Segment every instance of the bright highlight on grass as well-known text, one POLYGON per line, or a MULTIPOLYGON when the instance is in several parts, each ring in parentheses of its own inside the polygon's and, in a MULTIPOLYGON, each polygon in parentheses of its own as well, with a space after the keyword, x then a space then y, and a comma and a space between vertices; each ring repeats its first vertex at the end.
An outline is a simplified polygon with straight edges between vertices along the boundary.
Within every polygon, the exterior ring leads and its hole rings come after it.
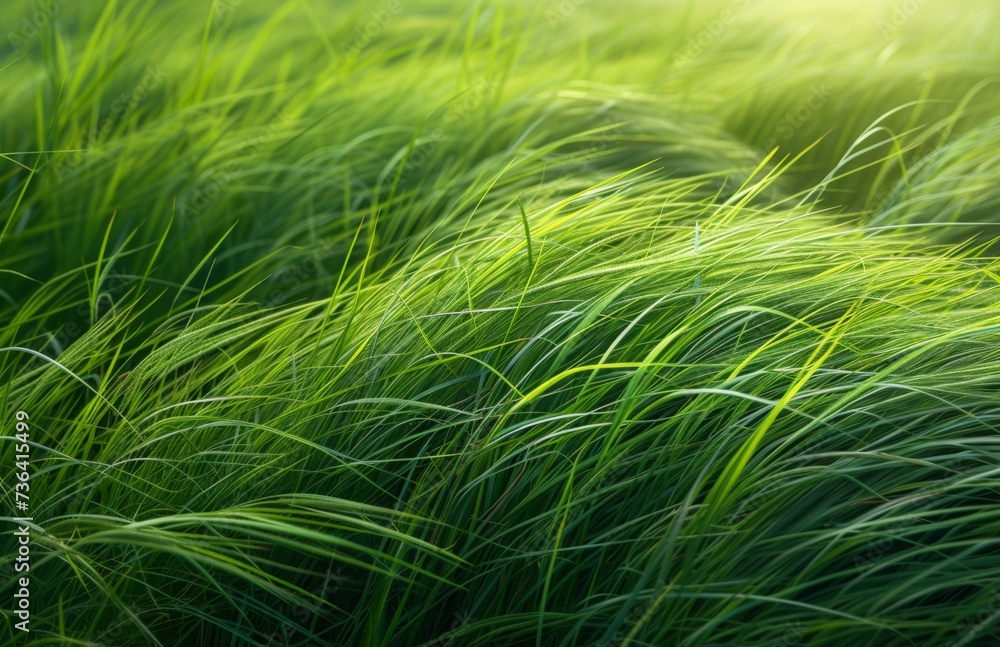
POLYGON ((0 602, 3 645, 707 646, 712 645, 993 645, 1000 637, 1000 82, 1000 9, 991 2, 558 2, 405 0, 379 3, 12 0, 0 12, 0 238, 0 480, 3 490, 0 602), (30 579, 30 631, 17 627, 20 578, 30 579), (30 567, 17 560, 22 536, 30 536, 30 567))

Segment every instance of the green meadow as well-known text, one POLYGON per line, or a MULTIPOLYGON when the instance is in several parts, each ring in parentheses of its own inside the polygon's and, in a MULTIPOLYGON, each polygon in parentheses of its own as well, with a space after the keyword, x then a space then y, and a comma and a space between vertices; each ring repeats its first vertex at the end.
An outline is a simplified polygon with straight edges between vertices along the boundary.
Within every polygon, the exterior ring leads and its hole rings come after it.
POLYGON ((996 645, 1000 639, 1000 7, 993 1, 573 0, 203 0, 3 0, 0 15, 0 605, 0 645, 564 647, 996 645))

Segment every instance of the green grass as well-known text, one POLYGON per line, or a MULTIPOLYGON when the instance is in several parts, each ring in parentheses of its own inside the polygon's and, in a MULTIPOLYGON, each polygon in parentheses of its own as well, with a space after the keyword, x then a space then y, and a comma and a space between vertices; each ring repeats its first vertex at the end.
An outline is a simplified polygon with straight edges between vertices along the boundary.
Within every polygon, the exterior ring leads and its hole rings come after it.
POLYGON ((0 53, 0 463, 5 517, 0 555, 3 645, 657 646, 662 645, 993 645, 1000 636, 1000 82, 1000 16, 991 2, 581 2, 402 0, 398 3, 10 1, 0 9, 0 27, 14 36, 0 53), (15 631, 15 428, 15 411, 31 415, 31 633, 15 631), (36 11, 41 27, 22 31, 36 11))

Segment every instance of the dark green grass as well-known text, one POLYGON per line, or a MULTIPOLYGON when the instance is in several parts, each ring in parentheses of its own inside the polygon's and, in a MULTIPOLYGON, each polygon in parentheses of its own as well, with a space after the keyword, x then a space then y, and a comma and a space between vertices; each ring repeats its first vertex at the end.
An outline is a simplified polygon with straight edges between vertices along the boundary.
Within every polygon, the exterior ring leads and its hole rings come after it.
MULTIPOLYGON (((121 645, 991 645, 1000 635, 1000 264, 995 258, 998 196, 996 8, 970 0, 956 9, 926 3, 895 27, 889 2, 804 7, 787 3, 407 3, 357 52, 343 54, 383 4, 126 2, 60 4, 23 48, 0 59, 0 405, 4 515, 14 515, 14 411, 31 415, 32 633, 13 630, 14 524, 7 521, 2 552, 5 645, 121 645), (732 16, 704 47, 697 40, 726 10, 732 16)), ((16 1, 0 9, 0 25, 12 32, 39 7, 16 1)))

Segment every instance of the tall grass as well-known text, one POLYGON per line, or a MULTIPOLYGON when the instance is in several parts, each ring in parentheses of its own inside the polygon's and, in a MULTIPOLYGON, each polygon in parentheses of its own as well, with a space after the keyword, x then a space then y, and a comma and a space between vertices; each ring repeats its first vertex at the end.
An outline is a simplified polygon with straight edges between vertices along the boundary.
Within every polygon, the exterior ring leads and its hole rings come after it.
POLYGON ((997 260, 997 10, 991 3, 919 4, 913 12, 885 3, 476 2, 466 6, 432 0, 378 4, 188 2, 29 3, 17 0, 0 9, 0 25, 24 41, 0 59, 0 407, 4 501, 14 518, 14 411, 32 416, 31 634, 13 629, 15 525, 7 521, 1 550, 4 644, 61 645, 990 645, 1000 638, 1000 264, 997 260), (38 11, 45 16, 33 37, 18 31, 38 11))

